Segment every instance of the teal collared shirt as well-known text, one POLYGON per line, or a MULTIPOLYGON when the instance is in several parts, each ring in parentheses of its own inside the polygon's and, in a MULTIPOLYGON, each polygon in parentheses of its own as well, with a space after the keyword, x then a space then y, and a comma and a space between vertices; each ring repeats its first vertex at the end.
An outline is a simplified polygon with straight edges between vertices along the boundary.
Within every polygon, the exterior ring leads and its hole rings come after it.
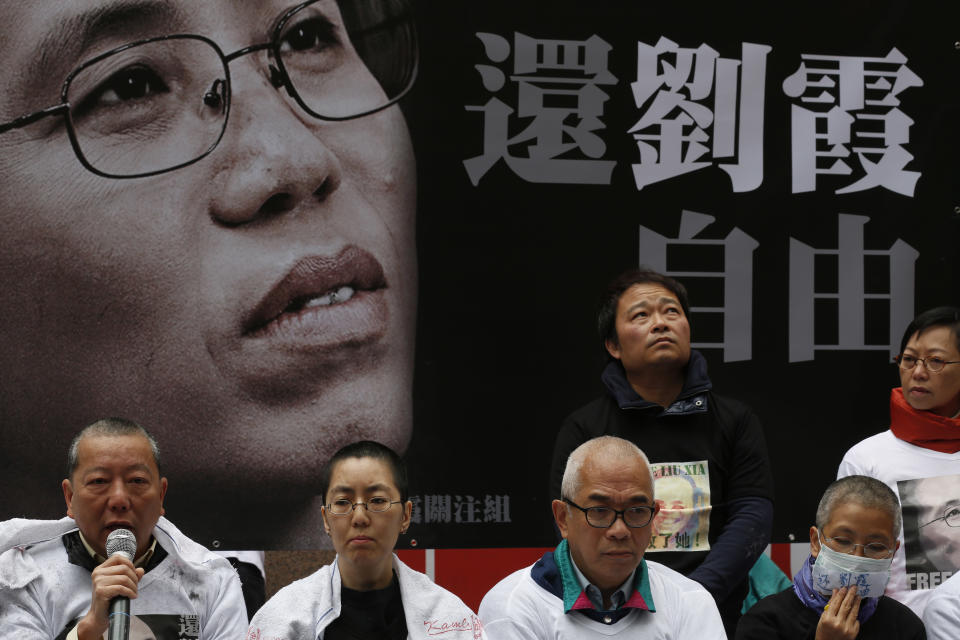
MULTIPOLYGON (((554 560, 561 574, 563 586, 564 613, 579 609, 592 609, 596 611, 603 611, 602 597, 598 588, 590 583, 572 560, 567 541, 563 540, 554 551, 554 560)), ((651 592, 645 559, 641 559, 640 563, 631 576, 618 589, 611 598, 614 609, 629 608, 636 608, 652 612, 656 611, 651 592)))

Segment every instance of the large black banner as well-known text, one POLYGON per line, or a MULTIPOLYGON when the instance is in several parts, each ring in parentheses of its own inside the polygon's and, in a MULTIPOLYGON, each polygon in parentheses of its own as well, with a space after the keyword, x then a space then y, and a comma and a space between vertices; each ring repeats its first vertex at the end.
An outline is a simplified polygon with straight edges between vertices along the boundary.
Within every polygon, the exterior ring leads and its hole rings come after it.
POLYGON ((960 160, 960 47, 951 17, 900 2, 775 4, 451 1, 324 0, 288 13, 290 3, 178 2, 125 8, 99 0, 49 2, 4 5, 0 86, 0 262, 4 275, 0 327, 0 516, 58 517, 64 510, 58 487, 69 438, 81 427, 107 414, 133 418, 158 435, 170 484, 166 512, 189 536, 219 548, 315 548, 328 544, 319 523, 318 472, 340 445, 368 436, 407 452, 415 501, 413 537, 419 547, 548 546, 555 540, 549 514, 548 474, 555 433, 565 416, 597 395, 603 360, 593 314, 602 285, 624 268, 644 264, 678 277, 691 291, 693 344, 706 356, 715 390, 750 403, 763 422, 776 482, 775 542, 803 540, 819 496, 848 446, 886 427, 900 334, 917 311, 960 300, 960 160))

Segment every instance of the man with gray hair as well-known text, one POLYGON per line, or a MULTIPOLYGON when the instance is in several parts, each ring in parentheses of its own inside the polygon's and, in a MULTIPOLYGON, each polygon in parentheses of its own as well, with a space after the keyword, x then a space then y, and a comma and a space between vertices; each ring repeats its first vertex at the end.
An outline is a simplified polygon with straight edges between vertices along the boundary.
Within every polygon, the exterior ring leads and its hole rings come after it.
POLYGON ((478 612, 490 640, 524 640, 564 638, 600 638, 614 635, 676 639, 718 640, 726 638, 719 613, 711 595, 699 584, 658 563, 646 561, 643 556, 652 536, 651 522, 659 509, 654 499, 653 477, 646 455, 630 441, 608 435, 584 442, 570 454, 562 480, 562 498, 552 501, 553 517, 564 539, 554 551, 548 552, 534 565, 507 576, 485 595, 478 612))
POLYGON ((0 523, 0 637, 22 640, 100 640, 111 623, 110 603, 117 597, 130 599, 131 629, 147 624, 156 640, 234 640, 245 635, 246 617, 239 579, 229 563, 188 538, 162 516, 168 480, 160 475, 159 448, 153 436, 134 422, 119 418, 107 418, 90 424, 75 437, 69 449, 67 475, 61 484, 68 517, 58 521, 10 520, 0 523), (118 530, 125 530, 133 536, 126 554, 108 552, 108 538, 118 530))

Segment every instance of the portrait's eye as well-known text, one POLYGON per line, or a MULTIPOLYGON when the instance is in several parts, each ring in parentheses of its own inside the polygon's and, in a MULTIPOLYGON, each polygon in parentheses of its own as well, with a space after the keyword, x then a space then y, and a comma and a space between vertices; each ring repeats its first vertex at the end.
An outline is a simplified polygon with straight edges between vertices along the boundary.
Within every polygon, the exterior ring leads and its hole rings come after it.
POLYGON ((88 92, 76 106, 73 111, 74 115, 81 117, 101 108, 121 105, 128 102, 145 100, 151 97, 170 92, 170 88, 155 70, 143 64, 134 64, 116 71, 97 85, 93 90, 88 92))
POLYGON ((901 355, 901 364, 905 365, 906 367, 911 368, 915 366, 917 361, 916 357, 909 355, 901 355))
POLYGON ((611 509, 607 507, 590 507, 589 510, 591 513, 599 519, 607 517, 612 513, 611 509))
POLYGON ((836 546, 844 548, 852 546, 854 544, 852 540, 844 537, 833 537, 832 540, 836 546))
POLYGON ((292 52, 303 52, 313 50, 320 50, 339 43, 336 26, 331 23, 326 17, 316 16, 298 22, 285 31, 280 40, 280 49, 281 53, 292 52))
POLYGON ((350 508, 352 505, 351 501, 346 499, 338 499, 332 502, 332 506, 337 509, 350 508))
POLYGON ((950 519, 957 518, 960 514, 960 507, 951 507, 945 511, 944 516, 946 518, 952 518, 950 519))
POLYGON ((888 548, 884 545, 880 543, 872 543, 865 545, 864 549, 868 554, 875 555, 883 554, 888 552, 888 548))
POLYGON ((389 503, 391 501, 387 497, 379 496, 373 496, 368 502, 369 505, 381 507, 389 503))
POLYGON ((926 361, 928 365, 933 369, 939 369, 944 366, 946 361, 938 357, 929 357, 926 361))

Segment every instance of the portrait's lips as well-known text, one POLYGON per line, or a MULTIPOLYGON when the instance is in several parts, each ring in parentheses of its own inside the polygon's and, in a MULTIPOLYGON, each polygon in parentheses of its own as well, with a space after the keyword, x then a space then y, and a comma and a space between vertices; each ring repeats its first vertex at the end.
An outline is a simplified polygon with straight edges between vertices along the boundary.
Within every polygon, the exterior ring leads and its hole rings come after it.
POLYGON ((365 536, 356 536, 348 540, 348 545, 360 545, 373 542, 372 538, 365 536))
POLYGON ((929 389, 921 386, 913 386, 909 388, 908 393, 912 396, 916 396, 920 397, 931 393, 929 389))
POLYGON ((635 555, 632 551, 624 549, 615 549, 613 550, 604 551, 603 555, 612 559, 631 559, 635 557, 635 555))
POLYGON ((658 344, 665 343, 675 344, 675 341, 672 337, 668 336, 660 336, 651 342, 649 346, 654 346, 658 344))
POLYGON ((385 332, 387 319, 387 303, 384 295, 387 285, 382 265, 370 252, 350 244, 335 255, 305 257, 298 260, 283 278, 275 284, 243 321, 243 337, 251 339, 268 339, 326 345, 361 342, 377 338, 385 332))

